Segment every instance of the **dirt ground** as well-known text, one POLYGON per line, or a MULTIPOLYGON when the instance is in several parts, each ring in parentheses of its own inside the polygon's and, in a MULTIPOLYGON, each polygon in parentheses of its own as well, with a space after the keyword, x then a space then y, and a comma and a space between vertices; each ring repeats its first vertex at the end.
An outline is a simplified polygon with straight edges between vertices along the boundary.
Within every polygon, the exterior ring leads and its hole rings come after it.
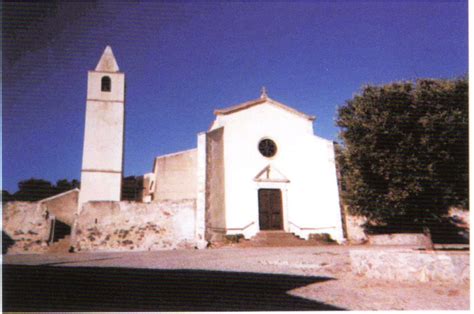
POLYGON ((470 310, 470 290, 468 284, 443 283, 439 282, 418 283, 410 282, 394 282, 369 279, 351 274, 349 255, 350 246, 319 246, 317 247, 255 248, 224 248, 201 250, 186 250, 120 253, 86 253, 35 255, 3 255, 3 264, 69 267, 89 266, 100 267, 117 267, 155 269, 183 269, 240 272, 322 277, 331 278, 331 280, 313 283, 287 291, 287 294, 323 303, 350 310, 470 310))

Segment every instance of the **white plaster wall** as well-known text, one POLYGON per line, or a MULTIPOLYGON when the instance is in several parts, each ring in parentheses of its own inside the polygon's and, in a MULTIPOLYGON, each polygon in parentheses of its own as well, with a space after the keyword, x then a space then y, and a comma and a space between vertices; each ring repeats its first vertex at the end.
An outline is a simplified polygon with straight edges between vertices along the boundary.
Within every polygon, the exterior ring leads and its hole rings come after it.
POLYGON ((154 201, 192 199, 196 199, 197 195, 197 149, 190 150, 162 156, 156 158, 155 165, 155 177, 156 189, 154 195, 154 201))
POLYGON ((258 188, 272 187, 282 189, 284 225, 285 229, 305 238, 311 233, 329 233, 335 240, 342 240, 342 233, 336 175, 332 143, 314 136, 311 121, 269 104, 263 104, 230 114, 218 116, 214 126, 225 126, 224 141, 225 171, 225 189, 226 229, 242 228, 252 222, 256 223, 245 230, 229 230, 228 234, 243 233, 246 238, 253 236, 258 230, 258 188), (291 182, 287 183, 258 183, 253 180, 258 173, 269 164, 279 170, 291 182), (278 153, 272 158, 263 157, 258 150, 258 142, 265 137, 271 138, 278 146, 278 153), (305 231, 304 228, 313 228, 305 231))
POLYGON ((125 115, 124 101, 125 97, 125 77, 123 73, 117 72, 104 72, 88 71, 88 84, 86 110, 83 153, 81 179, 81 189, 79 199, 79 207, 85 202, 92 200, 102 200, 119 201, 121 196, 121 182, 123 167, 123 154, 125 115), (101 80, 104 75, 111 78, 111 92, 101 92, 101 80))
POLYGON ((205 209, 206 187, 206 133, 200 133, 197 137, 197 191, 195 225, 195 238, 198 242, 198 248, 204 248, 207 246, 207 242, 205 240, 205 209))
POLYGON ((87 99, 92 100, 100 100, 109 101, 124 102, 125 98, 125 77, 124 73, 120 72, 104 72, 88 71, 88 84, 87 88, 88 94, 87 99), (112 83, 110 92, 101 92, 101 80, 103 76, 107 76, 111 78, 111 83, 112 83))
POLYGON ((301 153, 300 162, 292 166, 292 175, 294 179, 291 188, 290 200, 291 208, 289 220, 295 224, 290 224, 290 230, 295 233, 304 238, 308 237, 310 233, 326 233, 330 234, 332 238, 338 241, 343 241, 342 223, 340 210, 338 190, 334 156, 334 150, 332 142, 314 136, 310 138, 302 138, 298 145, 301 153))
POLYGON ((87 169, 115 171, 122 171, 124 124, 124 104, 120 102, 87 101, 84 142, 83 163, 82 169, 87 169))
POLYGON ((79 196, 79 204, 81 205, 85 202, 90 200, 101 201, 120 201, 121 191, 121 185, 122 175, 119 173, 112 173, 90 172, 82 172, 81 179, 81 188, 79 196))

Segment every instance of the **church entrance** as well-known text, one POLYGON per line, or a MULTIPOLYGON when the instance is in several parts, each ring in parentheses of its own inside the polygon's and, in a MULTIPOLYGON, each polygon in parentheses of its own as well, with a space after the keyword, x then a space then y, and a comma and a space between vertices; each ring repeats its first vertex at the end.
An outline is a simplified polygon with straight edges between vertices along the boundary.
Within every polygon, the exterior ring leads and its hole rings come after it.
POLYGON ((283 230, 282 207, 282 194, 280 189, 258 189, 259 211, 259 222, 260 230, 283 230))

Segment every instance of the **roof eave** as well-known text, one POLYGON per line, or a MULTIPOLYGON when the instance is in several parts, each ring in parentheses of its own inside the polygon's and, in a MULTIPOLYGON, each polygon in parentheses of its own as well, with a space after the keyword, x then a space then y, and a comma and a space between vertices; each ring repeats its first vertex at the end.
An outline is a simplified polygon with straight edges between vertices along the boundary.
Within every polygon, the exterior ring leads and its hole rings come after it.
POLYGON ((224 115, 231 114, 238 111, 246 109, 251 107, 268 101, 270 103, 299 116, 307 119, 313 121, 317 118, 314 116, 308 115, 279 102, 267 97, 264 98, 261 98, 253 100, 237 105, 232 106, 225 109, 220 109, 214 110, 214 115, 224 115))

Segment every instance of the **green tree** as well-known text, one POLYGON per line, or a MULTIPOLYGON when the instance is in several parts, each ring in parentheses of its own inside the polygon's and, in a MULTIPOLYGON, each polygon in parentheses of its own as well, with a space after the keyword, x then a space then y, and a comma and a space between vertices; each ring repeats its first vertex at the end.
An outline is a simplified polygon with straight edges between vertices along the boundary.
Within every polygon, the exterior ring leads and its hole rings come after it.
POLYGON ((55 185, 48 181, 43 179, 29 178, 31 179, 20 181, 18 184, 18 191, 11 195, 7 190, 2 190, 2 202, 5 203, 11 201, 36 201, 68 191, 72 189, 80 187, 80 182, 74 179, 71 182, 66 179, 58 180, 55 185))
POLYGON ((341 128, 340 136, 343 141, 343 148, 338 155, 339 167, 344 176, 345 191, 343 196, 352 213, 365 215, 374 221, 396 224, 401 222, 415 226, 425 226, 434 220, 439 220, 448 210, 451 205, 468 208, 468 79, 444 80, 421 79, 415 82, 405 82, 388 84, 383 86, 368 86, 338 109, 337 125, 341 128))
POLYGON ((62 193, 71 190, 75 188, 80 188, 80 184, 78 180, 74 179, 70 182, 66 179, 61 179, 56 182, 55 190, 56 188, 56 193, 62 193))
POLYGON ((51 196, 55 194, 55 189, 51 182, 41 179, 32 178, 27 180, 21 181, 17 184, 19 189, 14 195, 14 199, 20 201, 35 201, 43 199, 51 196))
POLYGON ((139 198, 139 194, 141 190, 141 187, 143 183, 141 178, 138 176, 127 176, 129 177, 124 177, 122 180, 122 200, 137 201, 139 198))
POLYGON ((12 195, 6 190, 2 190, 2 203, 4 203, 14 200, 13 195, 12 195))

